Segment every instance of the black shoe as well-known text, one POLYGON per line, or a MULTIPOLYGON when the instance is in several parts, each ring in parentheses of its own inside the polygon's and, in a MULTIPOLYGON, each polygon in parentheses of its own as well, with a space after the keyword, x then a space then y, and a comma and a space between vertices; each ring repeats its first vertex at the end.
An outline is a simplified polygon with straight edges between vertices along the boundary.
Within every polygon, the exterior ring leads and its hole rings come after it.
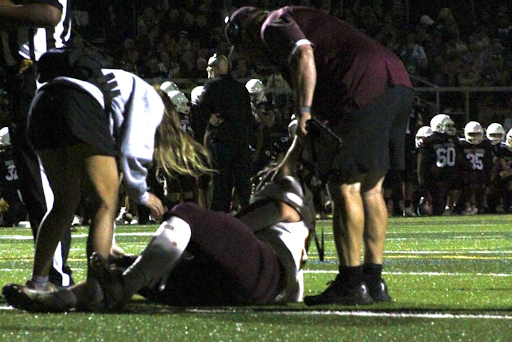
POLYGON ((3 287, 2 293, 5 298, 7 303, 15 308, 32 312, 64 312, 69 311, 75 307, 77 302, 77 298, 73 292, 67 289, 59 289, 50 283, 45 292, 43 291, 35 290, 23 285, 17 284, 8 284, 3 287))
POLYGON ((371 283, 372 282, 367 282, 367 285, 369 293, 374 302, 390 302, 392 299, 388 293, 387 286, 382 278, 379 281, 371 283))
POLYGON ((106 260, 98 253, 94 252, 91 256, 89 261, 89 265, 91 273, 91 277, 97 280, 98 282, 104 297, 104 304, 107 311, 120 311, 126 302, 124 292, 124 285, 121 274, 111 270, 106 260))
POLYGON ((333 304, 352 305, 368 305, 373 303, 372 297, 370 295, 366 285, 362 283, 352 289, 347 287, 338 281, 334 280, 329 285, 325 291, 320 294, 313 296, 306 296, 303 302, 307 305, 333 304))

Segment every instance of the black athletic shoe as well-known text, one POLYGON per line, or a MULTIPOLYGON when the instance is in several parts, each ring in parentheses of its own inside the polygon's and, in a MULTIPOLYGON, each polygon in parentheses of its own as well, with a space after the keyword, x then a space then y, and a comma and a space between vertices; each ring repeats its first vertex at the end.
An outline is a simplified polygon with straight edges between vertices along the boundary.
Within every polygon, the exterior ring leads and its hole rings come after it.
POLYGON ((107 262, 99 253, 95 252, 91 256, 89 262, 91 277, 97 280, 98 282, 104 297, 104 304, 107 311, 120 311, 126 302, 124 294, 124 286, 121 274, 111 271, 107 262))
POLYGON ((338 281, 334 280, 329 285, 325 291, 320 294, 313 296, 306 296, 303 302, 307 305, 335 304, 350 305, 368 305, 373 303, 372 297, 370 296, 366 285, 362 283, 351 289, 342 284, 338 281))
POLYGON ((372 282, 367 282, 368 291, 374 302, 390 302, 392 299, 388 293, 387 286, 383 279, 380 279, 379 281, 371 283, 372 282))
POLYGON ((75 307, 77 302, 77 298, 73 292, 67 289, 58 289, 52 284, 50 282, 46 291, 33 290, 26 286, 18 284, 8 284, 3 287, 2 293, 5 298, 7 303, 15 308, 32 312, 62 312, 69 311, 75 307))

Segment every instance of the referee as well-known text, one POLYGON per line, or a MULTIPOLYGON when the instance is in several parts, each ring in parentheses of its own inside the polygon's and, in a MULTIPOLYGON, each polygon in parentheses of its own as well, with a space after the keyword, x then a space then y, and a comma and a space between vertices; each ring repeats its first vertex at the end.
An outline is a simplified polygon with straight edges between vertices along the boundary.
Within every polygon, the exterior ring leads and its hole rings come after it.
MULTIPOLYGON (((40 56, 50 48, 61 47, 69 40, 71 25, 69 11, 69 0, 0 0, 0 35, 1 39, 0 54, 0 66, 7 70, 7 82, 5 82, 10 101, 10 124, 9 128, 15 161, 21 186, 23 201, 28 211, 33 234, 35 239, 41 221, 48 209, 52 205, 53 197, 45 176, 42 176, 37 156, 28 140, 27 131, 27 116, 29 107, 37 87, 35 64, 40 56)), ((55 253, 49 280, 56 285, 63 286, 69 286, 72 282, 69 268, 64 265, 69 252, 71 235, 69 230, 64 236, 55 253)))

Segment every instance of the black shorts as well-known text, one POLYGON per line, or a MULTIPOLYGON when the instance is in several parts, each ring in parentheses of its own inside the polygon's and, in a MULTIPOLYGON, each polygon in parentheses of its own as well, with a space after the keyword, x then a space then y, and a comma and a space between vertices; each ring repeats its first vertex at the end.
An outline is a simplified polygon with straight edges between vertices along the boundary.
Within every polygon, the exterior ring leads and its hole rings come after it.
POLYGON ((89 93, 74 88, 62 86, 52 86, 43 89, 37 93, 32 103, 29 114, 29 135, 31 142, 35 149, 59 149, 83 143, 87 143, 95 148, 99 155, 115 156, 114 141, 109 129, 109 117, 98 102, 89 93))
POLYGON ((318 160, 319 170, 324 179, 326 174, 331 181, 338 181, 372 171, 380 170, 385 171, 389 169, 402 170, 405 166, 405 160, 404 142, 409 114, 413 101, 413 90, 402 86, 389 88, 381 95, 366 105, 353 112, 344 113, 343 119, 331 129, 344 139, 341 148, 336 151, 336 144, 325 134, 320 134, 317 140, 316 146, 318 154, 318 160))

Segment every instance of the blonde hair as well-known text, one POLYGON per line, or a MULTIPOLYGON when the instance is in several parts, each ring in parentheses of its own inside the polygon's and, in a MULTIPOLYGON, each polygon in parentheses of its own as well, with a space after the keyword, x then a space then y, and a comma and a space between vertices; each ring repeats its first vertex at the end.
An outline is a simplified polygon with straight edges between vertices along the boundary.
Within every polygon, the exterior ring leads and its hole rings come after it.
POLYGON ((157 90, 165 106, 164 115, 162 121, 157 129, 155 138, 154 159, 157 169, 157 173, 161 170, 172 178, 175 174, 185 175, 189 175, 197 178, 203 174, 208 173, 213 171, 210 166, 210 155, 206 148, 194 140, 181 129, 177 112, 174 105, 169 97, 157 85, 153 87, 157 90))

